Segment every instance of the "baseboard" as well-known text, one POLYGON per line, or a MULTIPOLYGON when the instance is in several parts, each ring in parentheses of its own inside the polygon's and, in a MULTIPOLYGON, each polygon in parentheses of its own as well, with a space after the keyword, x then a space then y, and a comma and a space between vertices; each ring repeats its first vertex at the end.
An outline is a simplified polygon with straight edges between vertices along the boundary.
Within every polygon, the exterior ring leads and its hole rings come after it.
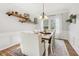
POLYGON ((56 38, 54 39, 59 40, 68 40, 68 39, 56 38))

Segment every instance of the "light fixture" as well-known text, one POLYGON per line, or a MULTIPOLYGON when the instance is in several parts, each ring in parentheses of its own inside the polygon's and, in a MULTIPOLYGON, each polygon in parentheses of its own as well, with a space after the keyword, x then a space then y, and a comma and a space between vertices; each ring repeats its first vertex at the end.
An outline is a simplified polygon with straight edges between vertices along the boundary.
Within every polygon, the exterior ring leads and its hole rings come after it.
POLYGON ((43 10, 42 15, 40 15, 39 19, 43 19, 44 20, 48 19, 48 18, 45 13, 44 10, 44 2, 43 4, 43 10))

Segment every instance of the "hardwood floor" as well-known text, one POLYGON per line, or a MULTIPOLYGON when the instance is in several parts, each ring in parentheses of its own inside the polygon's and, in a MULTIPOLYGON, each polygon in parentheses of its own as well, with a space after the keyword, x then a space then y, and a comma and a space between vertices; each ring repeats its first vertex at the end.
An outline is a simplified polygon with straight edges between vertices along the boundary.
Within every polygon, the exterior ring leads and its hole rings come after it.
POLYGON ((17 44, 11 47, 0 51, 0 56, 24 56, 26 55, 22 54, 20 47, 20 44, 17 44))
POLYGON ((74 49, 68 41, 69 40, 64 40, 64 42, 66 46, 68 52, 70 56, 78 56, 78 55, 74 49))
MULTIPOLYGON (((22 53, 20 48, 20 44, 17 44, 11 47, 0 51, 0 56, 27 56, 22 53)), ((74 49, 73 48, 68 41, 69 40, 63 40, 68 52, 70 56, 78 56, 78 55, 74 49)), ((49 55, 51 53, 50 48, 49 46, 49 50, 48 48, 49 52, 49 55)), ((45 53, 44 52, 44 54, 45 54, 45 53)), ((43 54, 43 56, 44 56, 44 55, 43 54)))

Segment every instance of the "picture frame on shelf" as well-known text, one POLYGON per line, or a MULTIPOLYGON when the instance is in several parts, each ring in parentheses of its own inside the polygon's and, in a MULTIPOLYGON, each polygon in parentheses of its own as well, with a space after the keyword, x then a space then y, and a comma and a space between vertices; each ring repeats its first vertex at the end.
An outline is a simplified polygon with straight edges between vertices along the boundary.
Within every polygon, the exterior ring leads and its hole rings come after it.
POLYGON ((37 24, 38 23, 38 19, 36 18, 34 18, 34 23, 37 24))

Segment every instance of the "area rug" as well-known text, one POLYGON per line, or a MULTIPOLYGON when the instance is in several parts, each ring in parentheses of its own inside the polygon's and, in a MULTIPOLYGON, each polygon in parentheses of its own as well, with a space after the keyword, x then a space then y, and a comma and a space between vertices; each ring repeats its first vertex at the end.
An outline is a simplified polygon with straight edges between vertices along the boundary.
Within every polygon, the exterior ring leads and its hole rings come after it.
POLYGON ((50 52, 50 56, 69 56, 69 55, 64 42, 63 40, 56 40, 55 42, 55 46, 54 53, 52 55, 50 52))

